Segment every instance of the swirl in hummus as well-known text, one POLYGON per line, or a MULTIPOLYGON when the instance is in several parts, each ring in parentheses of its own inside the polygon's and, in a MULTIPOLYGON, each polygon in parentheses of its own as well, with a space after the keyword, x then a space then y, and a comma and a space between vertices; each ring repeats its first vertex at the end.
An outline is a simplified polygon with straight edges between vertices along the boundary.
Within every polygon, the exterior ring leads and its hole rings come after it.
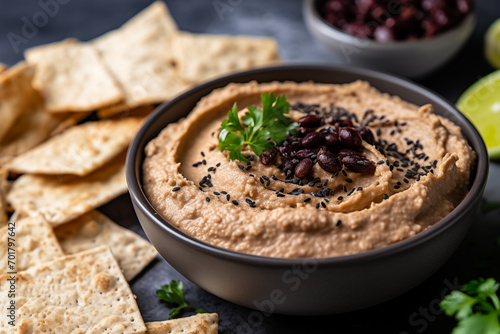
POLYGON ((344 85, 285 82, 232 84, 213 92, 201 100, 187 118, 167 126, 145 149, 146 157, 143 166, 143 187, 148 198, 157 211, 181 230, 205 242, 235 251, 273 257, 327 257, 345 255, 380 248, 411 237, 431 226, 447 215, 461 202, 468 190, 469 178, 476 156, 461 133, 460 128, 450 121, 433 113, 432 105, 417 106, 378 91, 366 82, 357 81, 344 85), (280 164, 280 155, 276 164, 265 164, 249 149, 242 152, 250 160, 246 163, 229 160, 227 151, 221 152, 218 148, 218 135, 222 121, 235 102, 241 110, 250 105, 259 106, 261 94, 267 92, 285 96, 291 106, 289 117, 296 121, 309 114, 320 116, 324 122, 330 118, 349 120, 355 128, 366 127, 373 133, 373 144, 363 140, 358 150, 375 167, 369 172, 355 172, 345 166, 337 173, 328 172, 315 163, 310 174, 304 178, 295 177, 280 164))

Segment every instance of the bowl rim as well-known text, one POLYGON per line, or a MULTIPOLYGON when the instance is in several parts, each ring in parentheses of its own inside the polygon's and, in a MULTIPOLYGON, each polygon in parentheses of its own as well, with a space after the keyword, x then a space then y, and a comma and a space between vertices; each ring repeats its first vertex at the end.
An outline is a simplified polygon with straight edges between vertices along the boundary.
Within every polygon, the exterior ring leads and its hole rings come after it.
POLYGON ((452 104, 445 98, 429 89, 407 79, 390 74, 372 70, 342 65, 322 64, 294 64, 264 67, 230 74, 198 85, 190 89, 174 98, 159 105, 146 120, 136 134, 127 151, 126 166, 126 180, 131 198, 135 205, 149 220, 178 241, 203 253, 207 253, 225 260, 253 265, 270 266, 277 268, 287 268, 294 265, 302 265, 306 261, 312 261, 319 266, 349 265, 371 261, 403 252, 420 245, 444 232, 468 214, 468 209, 481 199, 480 195, 484 189, 488 175, 489 165, 489 159, 485 144, 477 130, 467 118, 452 104), (410 238, 380 248, 359 253, 332 257, 310 258, 283 258, 264 256, 239 252, 213 245, 198 239, 182 231, 159 214, 147 198, 142 189, 142 182, 139 169, 142 165, 144 158, 138 161, 139 156, 143 155, 143 151, 148 142, 155 137, 168 123, 161 127, 159 131, 152 134, 146 142, 144 138, 156 120, 172 106, 191 95, 208 89, 212 90, 225 86, 241 77, 273 71, 308 71, 317 70, 343 72, 359 76, 364 80, 377 79, 387 81, 410 88, 420 95, 430 95, 460 120, 460 128, 467 127, 469 132, 473 134, 472 138, 467 138, 469 143, 474 149, 477 155, 475 170, 475 175, 472 179, 469 191, 465 197, 453 211, 430 227, 410 238))
POLYGON ((387 49, 392 52, 395 48, 406 47, 414 47, 419 46, 423 43, 435 43, 440 44, 451 35, 468 26, 474 27, 476 22, 475 17, 475 7, 462 18, 461 22, 454 27, 436 35, 429 37, 413 40, 409 40, 386 42, 379 42, 375 40, 360 37, 348 34, 329 24, 318 12, 316 8, 316 3, 321 0, 304 0, 303 7, 303 11, 306 18, 308 17, 318 25, 314 27, 324 35, 344 43, 361 45, 364 47, 368 47, 382 49, 387 49))

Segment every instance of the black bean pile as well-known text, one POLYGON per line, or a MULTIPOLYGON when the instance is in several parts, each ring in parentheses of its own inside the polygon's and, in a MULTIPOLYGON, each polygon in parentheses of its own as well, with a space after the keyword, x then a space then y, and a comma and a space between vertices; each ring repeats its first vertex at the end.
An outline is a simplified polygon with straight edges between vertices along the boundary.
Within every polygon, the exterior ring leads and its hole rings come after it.
POLYGON ((319 8, 321 14, 330 25, 344 32, 357 37, 373 39, 382 42, 413 40, 433 36, 457 26, 472 9, 473 5, 473 0, 325 0, 319 8))
POLYGON ((318 164, 322 169, 331 174, 339 173, 345 167, 353 172, 362 173, 371 173, 375 168, 375 162, 368 160, 361 151, 363 140, 374 145, 374 136, 370 129, 362 126, 355 128, 351 118, 324 117, 314 114, 309 114, 298 120, 299 127, 296 136, 290 136, 279 146, 271 150, 264 151, 260 156, 261 162, 265 165, 275 164, 279 154, 281 162, 277 167, 286 175, 287 179, 294 178, 304 179, 311 175, 314 165, 318 164))

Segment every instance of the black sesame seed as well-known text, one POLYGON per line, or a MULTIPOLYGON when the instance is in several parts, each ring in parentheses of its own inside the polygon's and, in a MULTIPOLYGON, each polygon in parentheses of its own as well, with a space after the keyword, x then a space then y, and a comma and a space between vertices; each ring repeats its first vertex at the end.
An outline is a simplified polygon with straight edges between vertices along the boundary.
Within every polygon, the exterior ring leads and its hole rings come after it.
POLYGON ((396 185, 395 187, 394 185, 394 189, 400 189, 400 186, 396 185))
POLYGON ((381 160, 377 162, 377 165, 380 165, 385 163, 385 161, 383 160, 381 160))
POLYGON ((239 170, 244 170, 245 166, 240 164, 237 166, 241 169, 239 170))
POLYGON ((204 157, 205 157, 205 153, 202 151, 199 153, 204 157))
POLYGON ((211 172, 216 170, 216 168, 214 167, 209 167, 208 170, 208 172, 211 172))
POLYGON ((312 200, 310 199, 312 198, 308 197, 304 199, 303 202, 306 203, 312 200))
POLYGON ((326 206, 325 202, 320 202, 322 207, 325 208, 326 208, 326 206))
POLYGON ((349 183, 352 183, 354 181, 350 178, 346 178, 345 181, 349 183))
POLYGON ((215 191, 214 193, 213 191, 214 195, 215 195, 219 196, 220 194, 220 193, 215 191))
POLYGON ((336 199, 339 201, 343 200, 343 196, 340 196, 336 199))
POLYGON ((317 203, 316 205, 316 209, 319 209, 320 205, 320 203, 317 203))
POLYGON ((238 205, 239 205, 238 201, 234 200, 230 201, 233 203, 231 204, 238 205))
POLYGON ((342 222, 341 220, 338 220, 335 225, 338 226, 340 226, 342 222))
POLYGON ((384 194, 384 199, 386 199, 386 201, 389 197, 389 195, 388 194, 384 194))
POLYGON ((174 192, 179 191, 181 188, 182 187, 176 186, 171 190, 174 192))
POLYGON ((207 201, 205 202, 210 202, 210 198, 208 197, 207 196, 205 200, 207 201))
POLYGON ((220 167, 221 163, 220 162, 216 164, 216 167, 220 167))
POLYGON ((279 193, 278 192, 277 197, 285 197, 285 194, 281 193, 279 193))
POLYGON ((202 160, 201 162, 204 166, 205 165, 207 164, 206 160, 202 160))
POLYGON ((230 195, 228 193, 226 196, 227 201, 231 200, 230 199, 230 195))
POLYGON ((345 170, 342 170, 342 174, 345 176, 347 176, 347 174, 345 170))
POLYGON ((247 165, 245 169, 247 171, 248 171, 254 166, 250 165, 247 165))
POLYGON ((228 193, 226 191, 222 191, 219 193, 226 195, 228 193))
POLYGON ((357 191, 363 191, 363 187, 359 187, 358 186, 357 191))
POLYGON ((346 195, 349 196, 356 190, 356 189, 357 188, 352 188, 351 191, 346 195))

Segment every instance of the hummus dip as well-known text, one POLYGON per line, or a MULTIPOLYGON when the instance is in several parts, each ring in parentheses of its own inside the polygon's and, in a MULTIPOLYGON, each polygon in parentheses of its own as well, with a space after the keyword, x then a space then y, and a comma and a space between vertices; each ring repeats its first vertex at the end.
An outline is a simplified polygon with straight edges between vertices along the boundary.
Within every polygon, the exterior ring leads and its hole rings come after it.
MULTIPOLYGON (((468 190, 469 178, 476 156, 461 133, 460 128, 450 121, 433 113, 432 105, 417 106, 378 91, 366 82, 358 81, 344 85, 286 82, 231 84, 204 97, 186 118, 167 126, 145 149, 146 156, 143 166, 143 188, 150 202, 163 217, 181 230, 204 242, 235 251, 273 257, 330 257, 362 252, 383 247, 411 237, 433 225, 448 214, 461 202, 468 190), (248 148, 241 152, 250 160, 245 163, 228 159, 229 152, 218 150, 218 136, 222 121, 236 102, 242 116, 247 106, 261 106, 261 93, 285 95, 290 105, 289 117, 296 121, 309 114, 320 116, 325 127, 334 122, 348 122, 355 128, 371 129, 373 140, 363 140, 357 151, 373 166, 369 172, 356 172, 343 166, 341 172, 329 173, 316 162, 307 178, 297 178, 280 165, 280 154, 275 164, 265 164, 248 148)), ((313 160, 318 158, 313 153, 308 156, 313 160)))

